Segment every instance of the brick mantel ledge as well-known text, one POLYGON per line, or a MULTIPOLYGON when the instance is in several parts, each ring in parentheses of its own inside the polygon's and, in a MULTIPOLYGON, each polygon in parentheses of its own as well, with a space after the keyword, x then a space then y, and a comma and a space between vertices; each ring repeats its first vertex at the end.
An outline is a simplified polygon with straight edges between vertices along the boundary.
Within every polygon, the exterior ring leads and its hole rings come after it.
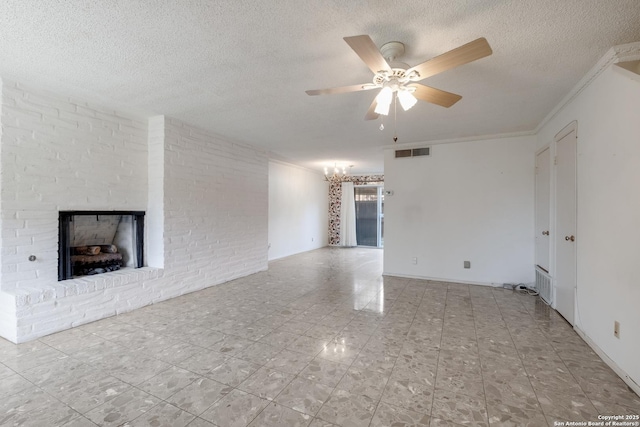
POLYGON ((142 268, 125 268, 117 271, 58 282, 52 285, 35 288, 22 287, 0 292, 0 305, 4 307, 0 315, 0 336, 15 343, 27 342, 47 335, 126 312, 173 297, 177 290, 164 290, 165 269, 143 266, 142 268))
POLYGON ((53 285, 49 286, 36 288, 24 287, 4 291, 7 293, 16 297, 16 307, 22 307, 66 297, 96 292, 111 288, 122 286, 135 282, 142 282, 159 278, 163 275, 165 269, 150 267, 144 267, 140 268, 124 268, 120 270, 89 276, 61 281, 53 285))

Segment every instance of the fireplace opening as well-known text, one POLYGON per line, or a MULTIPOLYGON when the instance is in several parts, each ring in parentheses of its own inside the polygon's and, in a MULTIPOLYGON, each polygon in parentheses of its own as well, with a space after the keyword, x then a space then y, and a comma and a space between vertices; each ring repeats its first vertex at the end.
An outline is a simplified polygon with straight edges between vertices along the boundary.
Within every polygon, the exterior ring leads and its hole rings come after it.
POLYGON ((59 216, 59 247, 58 252, 59 266, 58 277, 59 281, 85 276, 105 273, 127 267, 139 268, 143 266, 144 254, 144 212, 138 211, 60 211, 59 216))

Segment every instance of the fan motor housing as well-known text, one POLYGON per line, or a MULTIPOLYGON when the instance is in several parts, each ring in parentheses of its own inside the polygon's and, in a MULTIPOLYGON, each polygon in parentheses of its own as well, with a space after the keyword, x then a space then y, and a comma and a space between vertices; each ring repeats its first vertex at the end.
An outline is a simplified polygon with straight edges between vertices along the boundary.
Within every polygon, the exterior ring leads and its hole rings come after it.
POLYGON ((405 47, 403 43, 396 41, 392 41, 384 44, 380 49, 381 54, 389 63, 400 57, 405 53, 405 47))

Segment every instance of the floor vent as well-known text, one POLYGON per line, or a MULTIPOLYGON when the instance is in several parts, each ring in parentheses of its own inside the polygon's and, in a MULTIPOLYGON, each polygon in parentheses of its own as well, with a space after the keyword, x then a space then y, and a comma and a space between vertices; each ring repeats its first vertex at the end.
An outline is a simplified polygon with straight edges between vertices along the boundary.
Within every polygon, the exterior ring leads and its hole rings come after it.
POLYGON ((425 148, 406 149, 400 150, 396 150, 395 153, 395 157, 398 158, 412 157, 425 156, 429 156, 430 154, 430 147, 423 147, 425 148))
POLYGON ((550 305, 552 302, 551 298, 552 284, 552 279, 550 275, 544 269, 539 266, 536 266, 535 273, 535 277, 536 289, 539 293, 541 298, 550 305))

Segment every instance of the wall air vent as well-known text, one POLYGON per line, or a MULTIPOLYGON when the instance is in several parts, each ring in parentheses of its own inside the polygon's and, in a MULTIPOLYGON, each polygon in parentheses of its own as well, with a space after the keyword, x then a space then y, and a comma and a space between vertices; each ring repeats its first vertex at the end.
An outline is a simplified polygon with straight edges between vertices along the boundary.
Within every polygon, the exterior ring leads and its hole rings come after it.
POLYGON ((396 150, 395 153, 395 158, 411 157, 424 156, 429 156, 430 154, 430 147, 425 147, 423 148, 396 150))
POLYGON ((407 157, 411 157, 412 153, 412 150, 408 149, 404 149, 406 150, 396 150, 395 153, 395 157, 398 158, 407 157))

